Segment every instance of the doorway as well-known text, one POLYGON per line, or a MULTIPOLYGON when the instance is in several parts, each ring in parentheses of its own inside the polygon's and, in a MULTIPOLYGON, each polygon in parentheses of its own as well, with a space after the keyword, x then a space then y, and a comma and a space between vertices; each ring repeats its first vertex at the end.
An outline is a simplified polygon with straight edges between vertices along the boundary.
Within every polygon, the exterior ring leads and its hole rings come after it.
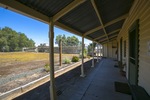
POLYGON ((138 26, 139 21, 137 20, 131 27, 129 31, 129 83, 134 85, 138 85, 138 61, 139 55, 138 57, 139 53, 139 24, 138 26))

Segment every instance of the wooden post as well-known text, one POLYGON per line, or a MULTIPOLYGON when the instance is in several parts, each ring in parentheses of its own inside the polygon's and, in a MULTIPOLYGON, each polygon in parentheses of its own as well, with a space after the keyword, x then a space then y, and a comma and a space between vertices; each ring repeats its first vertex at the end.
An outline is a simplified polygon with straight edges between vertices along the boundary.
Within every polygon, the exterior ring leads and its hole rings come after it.
POLYGON ((104 58, 104 45, 102 45, 102 55, 104 58))
POLYGON ((94 67, 94 40, 92 43, 92 58, 93 56, 92 62, 92 66, 90 67, 94 67))
POLYGON ((98 42, 97 44, 97 63, 98 61, 98 42))
POLYGON ((62 40, 60 38, 59 43, 59 63, 61 67, 62 65, 62 40))
POLYGON ((84 77, 85 77, 84 70, 84 65, 83 67, 84 61, 84 37, 82 35, 82 60, 81 71, 81 75, 79 76, 84 77))
POLYGON ((100 47, 100 58, 102 55, 101 44, 100 47))
POLYGON ((49 51, 50 49, 49 55, 50 69, 50 100, 56 100, 56 90, 55 85, 54 70, 54 24, 52 19, 51 22, 49 25, 49 51))

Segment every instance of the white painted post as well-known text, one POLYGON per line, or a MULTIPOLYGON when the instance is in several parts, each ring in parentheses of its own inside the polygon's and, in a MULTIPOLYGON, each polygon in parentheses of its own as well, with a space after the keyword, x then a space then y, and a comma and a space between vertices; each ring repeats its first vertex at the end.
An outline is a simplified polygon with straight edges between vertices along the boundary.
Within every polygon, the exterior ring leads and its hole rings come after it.
POLYGON ((98 42, 97 44, 97 63, 98 61, 98 42))
POLYGON ((59 65, 62 66, 62 40, 60 38, 59 43, 59 65))
POLYGON ((82 60, 81 71, 81 75, 79 76, 84 77, 85 77, 84 70, 84 65, 83 67, 84 61, 84 37, 82 35, 82 60))
POLYGON ((102 48, 100 43, 100 58, 102 56, 102 52, 101 48, 102 48))
POLYGON ((51 22, 49 25, 49 55, 50 69, 50 100, 56 100, 56 90, 55 85, 54 70, 54 24, 52 19, 51 22))
POLYGON ((92 62, 92 66, 90 67, 94 67, 94 41, 92 41, 92 58, 93 56, 92 62))

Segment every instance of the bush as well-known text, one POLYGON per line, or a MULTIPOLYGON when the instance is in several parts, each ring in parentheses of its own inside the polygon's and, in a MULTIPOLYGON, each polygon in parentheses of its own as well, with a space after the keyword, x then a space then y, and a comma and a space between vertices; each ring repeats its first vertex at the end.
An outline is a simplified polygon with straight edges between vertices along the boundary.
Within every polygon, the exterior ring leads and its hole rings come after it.
MULTIPOLYGON (((87 51, 88 50, 84 48, 84 50, 83 57, 86 58, 88 53, 87 51)), ((81 59, 82 57, 82 52, 81 50, 80 57, 81 59)))
POLYGON ((90 57, 92 56, 87 56, 88 59, 92 58, 90 57))
POLYGON ((72 62, 78 62, 79 61, 79 57, 75 56, 72 57, 72 62))
POLYGON ((70 64, 71 62, 71 60, 66 58, 65 57, 64 63, 66 64, 70 64))
POLYGON ((49 64, 45 64, 44 68, 46 72, 49 72, 50 70, 49 64))

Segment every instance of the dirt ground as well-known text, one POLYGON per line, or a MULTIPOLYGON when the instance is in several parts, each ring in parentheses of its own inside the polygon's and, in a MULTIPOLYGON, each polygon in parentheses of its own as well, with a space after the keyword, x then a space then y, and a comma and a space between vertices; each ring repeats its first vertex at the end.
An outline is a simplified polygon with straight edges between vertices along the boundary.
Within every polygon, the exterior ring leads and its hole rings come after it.
MULTIPOLYGON (((47 53, 0 53, 0 78, 3 77, 7 76, 8 75, 14 74, 18 74, 22 72, 22 71, 26 72, 24 71, 30 71, 35 69, 40 68, 45 66, 45 64, 49 64, 49 54, 47 53)), ((62 60, 63 59, 67 58, 70 59, 75 55, 77 56, 78 54, 63 54, 62 56, 62 60)), ((54 54, 54 57, 55 65, 58 65, 59 59, 59 54, 54 54)))
POLYGON ((44 61, 35 61, 27 62, 23 62, 12 64, 6 65, 2 67, 0 67, 0 73, 1 77, 4 77, 8 75, 13 74, 13 75, 16 74, 22 73, 22 70, 24 72, 36 69, 42 67, 44 67, 45 64, 49 62, 46 60, 42 60, 44 61))
MULTIPOLYGON (((48 64, 49 62, 48 57, 49 57, 48 53, 0 53, 0 79, 12 75, 14 76, 22 73, 25 72, 31 71, 40 68, 44 68, 45 64, 48 64)), ((45 71, 41 71, 43 72, 35 73, 33 74, 25 77, 14 80, 2 85, 0 85, 0 94, 4 92, 8 91, 12 89, 26 84, 43 76, 48 74, 50 74, 45 71)), ((62 55, 62 59, 68 58, 69 59, 70 59, 75 55, 77 56, 77 54, 64 54, 62 55)), ((59 61, 59 55, 57 54, 54 55, 55 59, 55 67, 58 67, 59 61)), ((63 66, 66 66, 66 64, 63 64, 63 66)), ((59 68, 55 68, 57 69, 59 68)))

